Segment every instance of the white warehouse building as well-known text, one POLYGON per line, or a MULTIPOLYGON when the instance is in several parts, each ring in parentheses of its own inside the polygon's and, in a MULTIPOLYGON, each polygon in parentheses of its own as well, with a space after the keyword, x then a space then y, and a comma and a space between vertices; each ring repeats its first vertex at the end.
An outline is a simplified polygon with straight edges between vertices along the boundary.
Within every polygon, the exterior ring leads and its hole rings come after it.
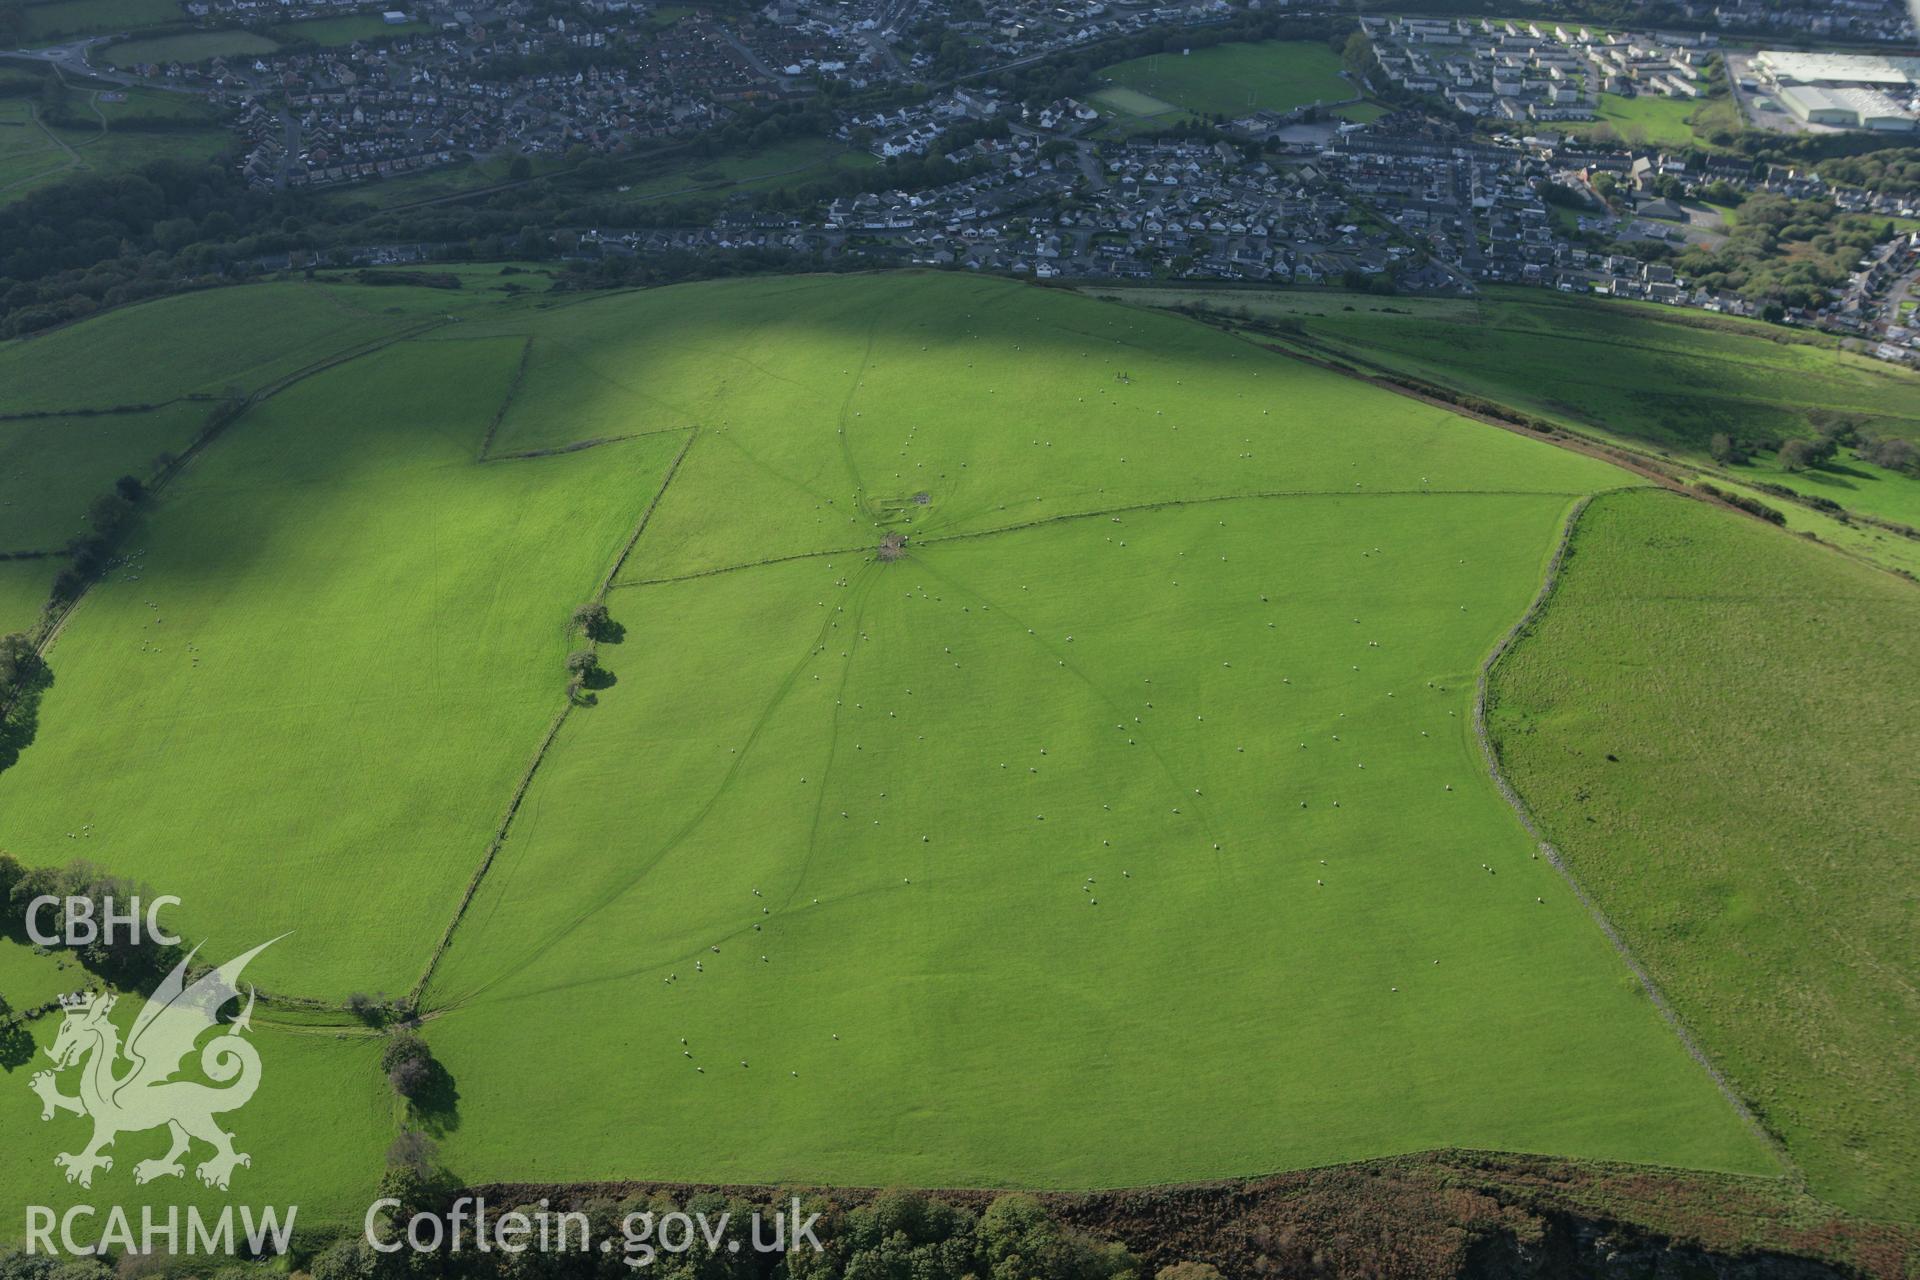
POLYGON ((1778 98, 1794 116, 1809 123, 1845 128, 1895 132, 1915 130, 1920 124, 1913 113, 1883 92, 1866 88, 1829 88, 1812 85, 1788 85, 1778 91, 1778 98))

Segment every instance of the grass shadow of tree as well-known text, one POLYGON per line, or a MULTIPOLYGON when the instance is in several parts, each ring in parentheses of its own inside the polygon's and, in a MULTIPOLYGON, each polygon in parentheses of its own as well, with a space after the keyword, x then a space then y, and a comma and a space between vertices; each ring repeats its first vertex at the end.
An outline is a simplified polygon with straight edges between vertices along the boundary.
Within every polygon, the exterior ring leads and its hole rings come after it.
POLYGON ((45 693, 54 683, 53 671, 35 655, 21 663, 21 669, 10 689, 4 684, 0 684, 0 773, 12 766, 37 735, 39 705, 45 693))
MULTIPOLYGON (((0 1022, 0 1070, 9 1073, 29 1063, 34 1056, 35 1044, 31 1034, 22 1021, 0 1022)), ((4 1004, 0 1004, 0 1016, 4 1016, 4 1004)))
POLYGON ((458 1131, 461 1121, 459 1109, 460 1095, 454 1076, 436 1059, 427 1061, 424 1077, 410 1098, 411 1109, 425 1132, 436 1137, 458 1131))

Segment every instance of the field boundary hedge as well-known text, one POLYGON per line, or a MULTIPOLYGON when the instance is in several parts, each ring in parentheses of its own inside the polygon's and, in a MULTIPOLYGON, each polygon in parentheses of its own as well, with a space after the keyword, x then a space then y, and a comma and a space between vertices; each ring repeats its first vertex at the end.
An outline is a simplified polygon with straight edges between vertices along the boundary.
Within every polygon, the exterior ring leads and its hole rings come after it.
MULTIPOLYGON (((457 930, 508 837, 513 822, 549 750, 577 705, 571 696, 553 718, 520 778, 478 866, 474 871, 441 936, 431 952, 420 975, 406 997, 410 1012, 415 1012, 457 930)), ((669 466, 659 486, 589 601, 602 604, 615 578, 641 538, 699 433, 698 426, 688 429, 688 437, 669 466)))
POLYGON ((477 452, 476 461, 484 462, 488 460, 493 443, 505 417, 515 403, 529 366, 534 340, 530 333, 525 337, 516 369, 499 406, 491 420, 477 452))
POLYGON ((1539 588, 1525 612, 1502 637, 1480 666, 1472 715, 1473 732, 1485 760, 1489 776, 1543 856, 1567 884, 1688 1053, 1699 1064, 1737 1114, 1776 1157, 1797 1186, 1805 1188, 1805 1177, 1778 1137, 1768 1130, 1701 1046, 1598 902, 1589 894, 1544 833, 1501 769, 1499 754, 1487 727, 1489 682, 1496 667, 1547 611, 1572 548, 1579 522, 1595 497, 1580 498, 1568 512, 1539 588))

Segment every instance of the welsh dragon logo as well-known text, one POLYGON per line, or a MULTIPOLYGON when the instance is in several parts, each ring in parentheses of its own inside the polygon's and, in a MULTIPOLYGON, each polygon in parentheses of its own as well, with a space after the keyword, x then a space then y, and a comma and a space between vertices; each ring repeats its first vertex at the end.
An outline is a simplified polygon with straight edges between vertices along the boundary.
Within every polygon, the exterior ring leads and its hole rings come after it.
POLYGON ((62 999, 66 1017, 48 1054, 55 1068, 35 1074, 28 1083, 43 1102, 43 1121, 65 1111, 94 1120, 93 1138, 81 1151, 54 1156, 69 1181, 90 1188, 95 1170, 111 1171, 114 1160, 103 1152, 121 1135, 166 1126, 172 1143, 164 1157, 139 1161, 133 1170, 136 1183, 185 1175, 182 1160, 196 1139, 214 1148, 212 1156, 196 1167, 201 1182, 225 1191, 236 1166, 251 1166, 251 1157, 234 1149, 233 1135, 223 1130, 214 1117, 241 1108, 255 1093, 262 1073, 257 1051, 246 1038, 255 999, 249 986, 245 1009, 199 1052, 200 1071, 221 1088, 177 1077, 204 1035, 219 1028, 218 1012, 241 994, 236 984, 243 970, 271 940, 186 984, 186 974, 197 947, 163 981, 136 1018, 124 1044, 109 1017, 118 996, 93 992, 62 999), (79 1066, 79 1094, 70 1097, 57 1091, 56 1074, 79 1066))

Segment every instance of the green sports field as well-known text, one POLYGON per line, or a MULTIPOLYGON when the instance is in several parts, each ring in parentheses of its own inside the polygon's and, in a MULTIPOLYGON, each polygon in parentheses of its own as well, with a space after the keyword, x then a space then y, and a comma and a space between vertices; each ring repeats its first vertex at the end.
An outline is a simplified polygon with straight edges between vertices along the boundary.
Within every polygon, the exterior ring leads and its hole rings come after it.
POLYGON ((315 18, 284 24, 273 29, 274 35, 281 40, 294 44, 311 44, 326 47, 338 47, 361 41, 374 42, 417 35, 434 29, 428 23, 413 21, 397 24, 389 23, 378 13, 361 13, 327 18, 315 18))
POLYGON ((105 47, 101 56, 109 65, 121 67, 147 63, 164 64, 170 62, 196 64, 218 57, 252 56, 274 52, 281 47, 277 41, 257 33, 243 30, 187 32, 183 34, 138 38, 105 47))
MULTIPOLYGON (((1319 42, 1226 43, 1182 54, 1170 52, 1133 59, 1103 67, 1098 74, 1116 88, 1142 95, 1148 101, 1202 114, 1236 116, 1259 110, 1285 111, 1314 102, 1335 102, 1358 96, 1359 89, 1342 76, 1339 56, 1319 42)), ((1135 115, 1159 114, 1126 101, 1108 100, 1108 105, 1135 115)))
MULTIPOLYGON (((0 780, 0 845, 39 865, 81 857, 181 898, 184 931, 227 954, 291 930, 250 972, 275 999, 260 1042, 277 1094, 246 1113, 263 1196, 310 1167, 302 1202, 323 1222, 362 1206, 400 1121, 347 997, 419 991, 424 1033, 458 1088, 458 1113, 435 1120, 441 1159, 468 1182, 615 1179, 1072 1187, 1172 1183, 1454 1145, 1778 1176, 1784 1167, 1694 1056, 1494 787, 1472 728, 1478 670, 1531 603, 1577 503, 1640 483, 1607 463, 1379 389, 1174 315, 981 277, 909 274, 738 280, 599 296, 504 298, 476 273, 463 291, 291 283, 201 294, 124 310, 0 352, 0 412, 157 404, 191 393, 256 399, 143 509, 121 568, 85 596, 52 647, 36 737, 0 780), (615 622, 591 697, 567 697, 568 614, 602 589, 615 622)), ((1819 1154, 1840 1130, 1833 1095, 1807 1086, 1805 1118, 1774 1126, 1819 1193, 1879 1207, 1878 1191, 1819 1154)), ((1674 993, 1682 1013, 1774 1124, 1773 1096, 1719 1024, 1674 993)), ((60 1199, 50 1159, 0 1167, 0 1194, 60 1199)), ((18 1089, 0 1092, 0 1130, 52 1150, 18 1089)), ((1735 999, 1736 975, 1714 968, 1686 997, 1735 999)), ((0 618, 35 604, 0 565, 0 618)), ((1869 571, 1755 524, 1769 545, 1869 571)), ((1843 988, 1834 1017, 1857 1018, 1877 997, 1843 988)))

